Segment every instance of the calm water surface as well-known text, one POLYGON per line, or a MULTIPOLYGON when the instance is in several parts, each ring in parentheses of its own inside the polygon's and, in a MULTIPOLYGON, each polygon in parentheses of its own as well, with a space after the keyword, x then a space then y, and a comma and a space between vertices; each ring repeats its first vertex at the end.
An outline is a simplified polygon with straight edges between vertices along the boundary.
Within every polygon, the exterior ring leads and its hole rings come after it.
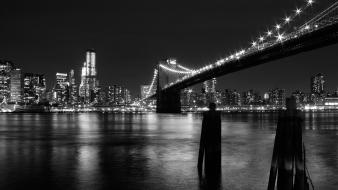
MULTIPOLYGON (((0 189, 77 189, 81 190, 112 189, 154 189, 158 190, 175 189, 201 189, 199 182, 196 168, 201 125, 201 117, 197 114, 176 115, 156 114, 116 114, 83 113, 79 114, 0 114, 0 189)), ((239 189, 266 189, 267 186, 275 132, 277 114, 223 114, 222 119, 222 188, 234 190, 239 189)), ((338 189, 338 113, 307 113, 305 119, 306 130, 304 136, 306 146, 308 167, 316 189, 334 190, 338 189)))

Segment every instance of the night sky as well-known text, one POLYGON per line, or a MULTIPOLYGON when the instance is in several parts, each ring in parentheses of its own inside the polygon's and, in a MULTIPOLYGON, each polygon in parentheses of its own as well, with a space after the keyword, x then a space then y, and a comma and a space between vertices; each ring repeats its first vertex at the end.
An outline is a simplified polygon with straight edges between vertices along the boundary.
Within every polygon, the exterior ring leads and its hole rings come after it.
MULTIPOLYGON (((267 29, 304 2, 299 0, 268 0, 252 1, 246 0, 224 1, 184 1, 140 0, 74 1, 10 1, 0 2, 0 59, 7 59, 12 61, 25 72, 44 73, 47 77, 49 88, 53 84, 56 72, 67 72, 73 68, 79 77, 81 67, 85 59, 85 50, 89 48, 95 49, 97 56, 97 63, 100 85, 120 84, 130 89, 133 95, 137 95, 141 84, 150 83, 154 65, 161 59, 168 57, 175 57, 180 64, 193 68, 197 68, 203 65, 211 63, 224 56, 249 45, 252 40, 267 29)), ((240 90, 255 89, 262 93, 270 88, 285 88, 289 94, 292 90, 300 89, 308 93, 310 86, 310 77, 321 71, 326 77, 326 90, 333 91, 338 85, 338 45, 324 48, 269 63, 239 72, 224 76, 218 79, 218 89, 233 88, 240 90)), ((316 13, 336 0, 318 0, 312 12, 316 13)))

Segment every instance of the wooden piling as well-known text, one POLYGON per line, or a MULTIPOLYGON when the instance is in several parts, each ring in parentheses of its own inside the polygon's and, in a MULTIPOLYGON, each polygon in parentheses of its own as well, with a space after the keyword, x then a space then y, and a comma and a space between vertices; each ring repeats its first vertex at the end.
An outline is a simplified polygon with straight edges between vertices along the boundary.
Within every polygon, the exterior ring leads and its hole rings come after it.
POLYGON ((307 176, 305 170, 305 160, 303 143, 302 138, 302 118, 300 115, 299 111, 296 110, 296 102, 294 98, 287 98, 287 105, 286 103, 287 110, 282 113, 279 117, 277 125, 276 134, 274 145, 273 154, 271 164, 269 180, 268 186, 268 190, 274 190, 277 185, 277 190, 308 190, 307 176))

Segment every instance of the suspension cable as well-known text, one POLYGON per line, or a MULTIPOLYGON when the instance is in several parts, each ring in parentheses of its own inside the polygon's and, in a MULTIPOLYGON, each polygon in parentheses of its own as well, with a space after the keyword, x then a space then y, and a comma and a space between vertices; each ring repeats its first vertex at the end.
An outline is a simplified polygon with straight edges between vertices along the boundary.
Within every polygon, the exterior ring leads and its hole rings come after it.
POLYGON ((156 69, 154 69, 154 73, 152 81, 147 93, 146 92, 146 97, 149 97, 150 93, 151 93, 154 86, 154 84, 157 78, 158 70, 156 69))
POLYGON ((159 66, 164 69, 171 72, 179 74, 190 74, 194 72, 185 71, 181 71, 170 68, 162 64, 159 65, 159 66))
POLYGON ((314 23, 321 19, 333 11, 338 8, 338 1, 336 2, 326 9, 319 14, 317 15, 313 18, 308 21, 299 28, 302 28, 310 24, 310 23, 314 23))

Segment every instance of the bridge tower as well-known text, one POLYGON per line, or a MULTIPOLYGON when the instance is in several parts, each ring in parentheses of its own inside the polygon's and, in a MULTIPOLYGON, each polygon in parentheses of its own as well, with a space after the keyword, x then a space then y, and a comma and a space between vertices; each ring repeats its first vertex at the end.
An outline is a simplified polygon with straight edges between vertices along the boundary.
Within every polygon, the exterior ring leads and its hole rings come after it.
POLYGON ((178 79, 180 74, 178 73, 174 73, 170 72, 170 69, 168 72, 168 68, 173 70, 176 69, 177 65, 176 64, 176 60, 172 59, 166 59, 168 60, 160 61, 160 62, 157 66, 158 71, 157 76, 156 102, 156 112, 159 113, 181 113, 180 89, 170 90, 163 90, 164 86, 171 83, 178 79), (162 68, 161 65, 164 66, 162 65, 166 66, 162 68))

